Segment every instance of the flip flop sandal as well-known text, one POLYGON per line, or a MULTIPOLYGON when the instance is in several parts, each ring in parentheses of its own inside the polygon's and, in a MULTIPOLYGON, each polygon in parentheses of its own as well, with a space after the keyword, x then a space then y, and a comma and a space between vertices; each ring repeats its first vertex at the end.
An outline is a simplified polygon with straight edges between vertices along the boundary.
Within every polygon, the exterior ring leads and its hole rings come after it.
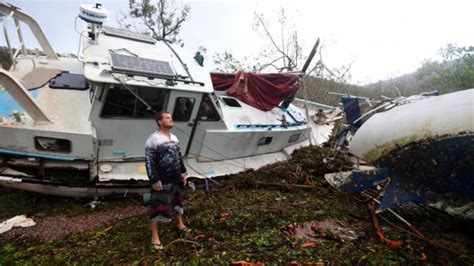
POLYGON ((160 250, 164 249, 164 247, 162 243, 151 243, 154 249, 156 250, 160 250))

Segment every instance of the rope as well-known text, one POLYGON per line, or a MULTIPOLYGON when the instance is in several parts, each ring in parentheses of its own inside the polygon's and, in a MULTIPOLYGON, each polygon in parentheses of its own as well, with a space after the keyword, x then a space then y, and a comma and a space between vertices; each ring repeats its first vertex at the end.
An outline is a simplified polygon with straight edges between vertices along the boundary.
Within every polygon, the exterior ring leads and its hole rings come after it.
POLYGON ((147 107, 147 110, 152 111, 155 113, 157 113, 157 111, 153 109, 154 108, 150 105, 142 98, 131 88, 124 82, 122 78, 117 77, 116 75, 112 74, 112 77, 116 80, 120 82, 120 84, 121 84, 134 96, 147 107))

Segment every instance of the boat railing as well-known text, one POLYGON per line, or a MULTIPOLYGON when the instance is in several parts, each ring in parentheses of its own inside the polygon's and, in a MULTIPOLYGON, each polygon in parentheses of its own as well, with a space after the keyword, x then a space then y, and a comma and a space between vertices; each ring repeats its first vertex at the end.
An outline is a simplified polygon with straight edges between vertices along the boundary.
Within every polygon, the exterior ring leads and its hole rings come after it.
MULTIPOLYGON (((360 96, 334 92, 327 92, 328 94, 333 95, 344 97, 354 98, 363 101, 368 104, 371 108, 363 114, 361 114, 352 121, 352 125, 353 124, 357 123, 363 119, 375 113, 387 111, 397 106, 406 104, 415 100, 423 99, 427 97, 439 96, 439 92, 436 90, 433 91, 423 92, 419 94, 413 95, 407 97, 403 96, 399 93, 399 97, 389 97, 381 95, 382 100, 377 100, 367 97, 360 96)), ((347 116, 347 110, 343 110, 345 111, 347 116)))
POLYGON ((295 102, 299 102, 303 104, 307 104, 313 106, 314 106, 319 109, 322 109, 331 110, 336 108, 337 107, 321 103, 307 100, 298 98, 295 98, 294 100, 295 102))
POLYGON ((0 3, 0 13, 7 15, 3 20, 3 27, 5 38, 7 44, 8 50, 12 63, 13 68, 16 68, 16 59, 20 52, 25 56, 27 55, 27 51, 21 29, 20 22, 22 22, 29 26, 30 29, 45 53, 48 59, 58 59, 58 57, 47 39, 41 28, 35 19, 18 8, 10 4, 0 3), (7 22, 13 18, 15 25, 15 29, 17 33, 19 41, 20 47, 14 54, 13 51, 10 40, 10 36, 7 27, 7 22))
POLYGON ((0 68, 0 84, 12 97, 30 116, 36 124, 50 124, 53 122, 44 111, 40 108, 24 86, 23 86, 21 82, 4 70, 0 68))

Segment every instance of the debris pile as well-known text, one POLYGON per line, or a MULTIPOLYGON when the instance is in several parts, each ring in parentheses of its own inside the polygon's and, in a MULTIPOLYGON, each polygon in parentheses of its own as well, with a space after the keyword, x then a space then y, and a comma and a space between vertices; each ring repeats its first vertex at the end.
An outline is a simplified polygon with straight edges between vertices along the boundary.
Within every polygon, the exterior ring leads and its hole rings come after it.
POLYGON ((165 264, 228 265, 299 265, 418 264, 422 262, 433 264, 473 264, 473 240, 465 231, 473 226, 457 226, 439 213, 414 212, 408 209, 396 210, 402 215, 415 223, 428 239, 435 239, 436 243, 423 241, 388 214, 379 215, 380 221, 379 227, 388 239, 405 240, 399 249, 392 249, 377 239, 377 234, 371 224, 371 214, 367 206, 368 201, 346 193, 339 193, 327 185, 323 177, 325 173, 349 170, 352 166, 344 154, 333 161, 329 160, 334 154, 327 148, 309 147, 296 151, 288 162, 277 163, 256 171, 249 171, 217 180, 222 186, 211 183, 212 193, 208 194, 202 188, 185 193, 185 223, 194 229, 189 238, 180 239, 173 224, 160 226, 160 236, 165 248, 157 253, 149 244, 148 216, 140 200, 105 201, 91 212, 89 205, 65 199, 31 194, 0 188, 0 218, 10 217, 18 212, 30 214, 41 212, 46 214, 33 216, 39 224, 32 228, 41 228, 43 232, 55 232, 61 229, 56 223, 49 224, 48 228, 42 228, 46 221, 58 218, 58 214, 67 214, 70 227, 82 229, 55 239, 51 235, 46 238, 40 238, 27 228, 13 229, 2 237, 17 231, 25 233, 8 239, 0 249, 0 264, 67 264, 72 262, 80 264, 165 264), (122 214, 120 219, 113 218, 111 211, 122 214), (84 221, 84 214, 91 218, 84 221), (384 216, 394 222, 389 223, 384 216), (12 209, 11 202, 17 205, 12 209))
POLYGON ((286 227, 282 228, 282 232, 293 238, 311 241, 305 243, 300 247, 310 247, 317 246, 319 240, 324 239, 337 241, 343 243, 356 240, 360 237, 364 235, 361 228, 351 227, 345 222, 329 218, 321 221, 313 220, 308 222, 288 224, 286 227))
POLYGON ((275 163, 262 168, 257 171, 251 170, 245 172, 237 175, 231 181, 231 183, 238 186, 273 185, 281 185, 290 188, 294 187, 305 188, 304 186, 319 186, 325 183, 323 176, 327 173, 349 170, 353 167, 351 162, 346 154, 340 154, 334 159, 330 159, 334 156, 334 151, 328 148, 316 146, 311 146, 301 149, 295 150, 288 161, 275 163))

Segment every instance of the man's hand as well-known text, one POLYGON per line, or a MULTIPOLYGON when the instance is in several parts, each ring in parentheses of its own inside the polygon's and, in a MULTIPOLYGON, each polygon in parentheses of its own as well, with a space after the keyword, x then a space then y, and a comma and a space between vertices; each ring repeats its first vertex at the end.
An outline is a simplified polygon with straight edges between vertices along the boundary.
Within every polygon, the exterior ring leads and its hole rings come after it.
POLYGON ((152 188, 157 191, 162 191, 163 189, 162 182, 160 181, 157 182, 152 185, 152 188))
POLYGON ((183 187, 186 186, 187 179, 188 173, 185 173, 181 174, 181 180, 183 183, 183 187))

